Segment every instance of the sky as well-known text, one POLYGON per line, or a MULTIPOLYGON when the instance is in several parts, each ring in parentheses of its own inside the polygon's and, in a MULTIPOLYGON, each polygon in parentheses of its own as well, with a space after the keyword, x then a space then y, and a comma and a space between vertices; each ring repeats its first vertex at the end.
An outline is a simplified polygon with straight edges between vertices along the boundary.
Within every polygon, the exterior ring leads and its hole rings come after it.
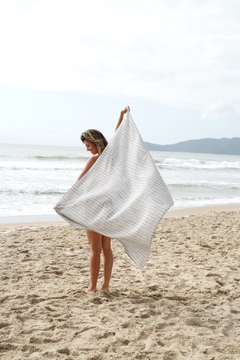
POLYGON ((0 143, 9 143, 72 146, 79 146, 81 132, 89 128, 97 128, 110 140, 121 110, 127 105, 144 141, 160 144, 171 144, 186 140, 205 138, 240 137, 240 2, 236 0, 105 0, 0 0, 0 143))

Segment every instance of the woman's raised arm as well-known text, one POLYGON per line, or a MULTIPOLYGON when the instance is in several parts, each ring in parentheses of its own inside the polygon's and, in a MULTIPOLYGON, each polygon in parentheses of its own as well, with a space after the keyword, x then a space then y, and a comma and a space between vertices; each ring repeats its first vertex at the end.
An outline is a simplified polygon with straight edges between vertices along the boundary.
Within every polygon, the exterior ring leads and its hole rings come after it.
POLYGON ((116 126, 115 131, 116 132, 121 123, 123 119, 124 114, 129 110, 130 112, 130 107, 128 106, 124 108, 120 113, 120 115, 116 126))

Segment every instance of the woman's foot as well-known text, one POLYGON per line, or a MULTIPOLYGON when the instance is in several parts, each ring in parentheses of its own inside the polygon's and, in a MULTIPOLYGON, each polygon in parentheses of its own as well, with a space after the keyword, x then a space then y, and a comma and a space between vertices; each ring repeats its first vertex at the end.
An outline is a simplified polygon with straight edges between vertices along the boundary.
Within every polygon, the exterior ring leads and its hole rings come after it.
POLYGON ((84 291, 88 294, 92 294, 96 292, 96 289, 90 287, 84 291))
POLYGON ((103 286, 99 289, 103 291, 109 292, 109 287, 103 286))

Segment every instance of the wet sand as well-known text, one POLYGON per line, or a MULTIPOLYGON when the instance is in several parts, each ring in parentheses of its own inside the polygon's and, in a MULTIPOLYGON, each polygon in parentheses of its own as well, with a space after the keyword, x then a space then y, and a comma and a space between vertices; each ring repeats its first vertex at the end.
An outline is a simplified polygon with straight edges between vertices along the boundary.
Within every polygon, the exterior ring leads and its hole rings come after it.
MULTIPOLYGON (((160 223, 153 238, 149 260, 143 269, 138 269, 117 241, 113 239, 114 264, 110 293, 99 291, 92 295, 87 295, 84 291, 89 284, 89 248, 84 231, 76 230, 65 223, 51 224, 20 224, 1 225, 0 232, 1 259, 0 266, 0 302, 1 306, 0 325, 0 359, 104 359, 147 359, 240 360, 240 208, 233 208, 220 208, 216 211, 210 211, 191 215, 184 213, 164 218, 160 223)), ((98 285, 101 285, 102 271, 98 285)))

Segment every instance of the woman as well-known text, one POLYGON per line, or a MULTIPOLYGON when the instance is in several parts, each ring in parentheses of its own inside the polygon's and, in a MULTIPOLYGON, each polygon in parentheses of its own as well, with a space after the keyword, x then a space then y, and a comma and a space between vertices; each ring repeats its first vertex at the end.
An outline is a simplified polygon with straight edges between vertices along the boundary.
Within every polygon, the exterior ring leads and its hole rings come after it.
MULTIPOLYGON (((102 286, 100 289, 105 291, 109 291, 109 284, 112 270, 113 262, 113 255, 111 247, 111 238, 108 237, 93 231, 86 230, 86 233, 90 247, 91 254, 90 255, 90 285, 88 289, 86 289, 86 293, 90 294, 96 292, 97 288, 97 283, 100 267, 100 254, 102 250, 103 256, 103 261, 104 277, 102 286)), ((81 140, 87 148, 87 151, 90 151, 93 155, 87 162, 83 170, 77 179, 76 182, 88 171, 97 160, 104 150, 107 145, 107 141, 100 131, 95 130, 91 129, 86 131, 81 134, 81 140)), ((124 114, 131 108, 125 107, 121 112, 115 129, 115 133, 120 125, 123 119, 124 114)))

